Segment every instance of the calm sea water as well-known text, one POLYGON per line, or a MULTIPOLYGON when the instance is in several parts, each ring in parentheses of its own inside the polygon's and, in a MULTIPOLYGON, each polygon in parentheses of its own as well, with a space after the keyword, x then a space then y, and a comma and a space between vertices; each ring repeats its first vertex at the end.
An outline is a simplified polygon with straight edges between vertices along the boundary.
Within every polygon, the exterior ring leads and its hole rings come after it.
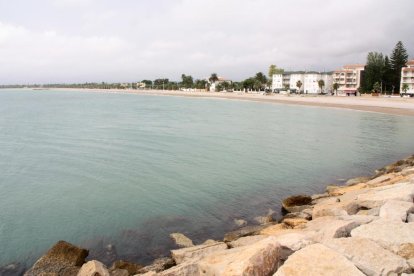
POLYGON ((91 256, 109 262, 116 252, 107 255, 104 248, 109 244, 115 245, 118 258, 144 262, 166 253, 171 245, 168 233, 179 231, 200 242, 208 237, 222 238, 223 232, 234 228, 233 219, 240 218, 252 221, 253 217, 267 213, 269 208, 278 211, 280 200, 285 196, 298 193, 321 193, 327 184, 349 177, 367 174, 376 168, 414 152, 414 118, 334 109, 223 100, 100 93, 16 90, 0 90, 0 266, 13 261, 31 263, 59 239, 91 248, 91 256))

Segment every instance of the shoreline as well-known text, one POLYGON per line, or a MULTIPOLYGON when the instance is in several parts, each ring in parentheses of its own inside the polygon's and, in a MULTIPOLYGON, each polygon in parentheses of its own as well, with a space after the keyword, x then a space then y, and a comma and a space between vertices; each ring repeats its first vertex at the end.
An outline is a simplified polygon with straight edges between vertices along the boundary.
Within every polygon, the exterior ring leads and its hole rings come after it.
POLYGON ((196 91, 192 92, 184 91, 150 90, 112 89, 58 88, 50 88, 59 91, 69 91, 105 93, 126 94, 131 94, 157 96, 189 97, 235 100, 249 101, 267 103, 280 104, 297 105, 314 107, 333 108, 361 111, 403 116, 414 116, 414 99, 397 97, 376 97, 370 96, 348 97, 344 96, 292 95, 292 96, 275 94, 267 95, 238 92, 204 92, 196 91))
POLYGON ((41 258, 34 265, 25 275, 31 276, 43 271, 50 271, 51 267, 58 267, 61 271, 63 265, 82 276, 91 275, 81 273, 89 268, 104 275, 144 275, 148 276, 202 275, 204 271, 209 271, 215 275, 228 275, 221 269, 235 269, 244 273, 230 275, 253 275, 252 270, 258 275, 282 275, 288 271, 298 271, 300 276, 307 272, 311 275, 332 275, 329 267, 331 259, 327 263, 323 256, 330 255, 336 263, 335 272, 351 270, 351 275, 364 275, 368 272, 376 271, 400 274, 414 272, 414 230, 414 178, 414 155, 408 157, 376 170, 372 176, 363 176, 350 179, 343 186, 327 186, 324 194, 291 196, 284 199, 281 206, 286 212, 282 219, 275 221, 269 220, 260 225, 249 225, 225 234, 222 241, 209 240, 195 246, 192 241, 180 233, 172 233, 171 237, 179 248, 171 250, 171 256, 155 260, 153 264, 145 266, 118 260, 109 268, 95 260, 86 262, 87 250, 61 241, 54 246, 41 258), (60 267, 55 254, 61 254, 65 252, 63 258, 73 259, 73 254, 81 257, 81 261, 68 267, 66 260, 60 267), (377 262, 382 258, 388 262, 377 262), (378 229, 386 229, 384 233, 378 229))

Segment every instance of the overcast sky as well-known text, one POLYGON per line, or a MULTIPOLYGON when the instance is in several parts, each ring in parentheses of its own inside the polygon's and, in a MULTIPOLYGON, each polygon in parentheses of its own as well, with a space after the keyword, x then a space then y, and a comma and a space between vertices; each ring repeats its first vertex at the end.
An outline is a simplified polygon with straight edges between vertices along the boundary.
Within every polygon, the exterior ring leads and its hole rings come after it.
POLYGON ((178 81, 182 73, 190 74, 197 78, 204 78, 215 72, 222 76, 236 80, 241 80, 260 71, 266 72, 271 63, 288 70, 333 70, 347 63, 364 63, 368 51, 379 51, 389 54, 397 41, 402 40, 408 51, 410 58, 414 58, 414 0, 210 0, 0 0, 0 84, 102 81, 113 82, 136 81, 144 79, 167 78, 178 81))

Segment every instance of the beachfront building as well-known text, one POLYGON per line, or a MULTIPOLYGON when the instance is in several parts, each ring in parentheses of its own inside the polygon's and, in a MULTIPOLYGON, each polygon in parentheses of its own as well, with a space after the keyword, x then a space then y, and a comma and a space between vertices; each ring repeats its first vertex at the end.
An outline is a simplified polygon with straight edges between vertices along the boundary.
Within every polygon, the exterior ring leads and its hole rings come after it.
POLYGON ((359 64, 354 64, 350 65, 346 65, 342 68, 333 72, 333 83, 339 83, 338 94, 349 95, 353 94, 357 95, 358 90, 361 86, 363 74, 364 69, 365 65, 359 64))
POLYGON ((218 80, 214 82, 210 82, 210 80, 208 79, 205 80, 210 83, 210 90, 211 92, 215 92, 217 90, 217 86, 220 84, 226 83, 231 84, 232 84, 232 81, 223 77, 218 77, 218 80))
POLYGON ((331 93, 333 80, 332 79, 332 74, 328 73, 312 72, 287 72, 283 74, 277 74, 272 76, 272 91, 285 91, 289 90, 289 92, 300 93, 308 94, 331 93), (325 84, 321 90, 319 87, 319 80, 323 80, 325 84), (300 89, 296 86, 299 80, 302 84, 300 89))
POLYGON ((409 60, 405 68, 404 66, 403 69, 402 67, 401 74, 400 93, 409 94, 410 94, 414 95, 414 60, 409 60))

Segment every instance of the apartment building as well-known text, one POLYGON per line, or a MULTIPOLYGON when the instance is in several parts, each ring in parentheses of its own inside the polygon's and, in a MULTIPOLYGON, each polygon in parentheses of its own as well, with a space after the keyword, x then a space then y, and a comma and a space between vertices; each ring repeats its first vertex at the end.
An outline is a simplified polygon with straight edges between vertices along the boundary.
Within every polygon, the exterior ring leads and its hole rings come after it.
POLYGON ((400 93, 414 95, 414 60, 410 60, 405 67, 402 68, 401 73, 400 93), (406 91, 404 91, 404 88, 406 88, 406 91))
POLYGON ((353 64, 351 65, 346 65, 342 68, 333 72, 333 83, 339 83, 338 94, 344 94, 348 95, 352 94, 356 95, 362 83, 363 73, 365 65, 359 64, 353 64))
POLYGON ((272 80, 272 90, 278 90, 280 91, 289 90, 292 92, 303 93, 307 94, 330 93, 332 92, 332 84, 333 82, 331 73, 309 72, 288 72, 286 73, 273 75, 272 80), (321 91, 319 85, 319 80, 323 80, 325 84, 321 91), (303 84, 299 89, 297 85, 298 80, 303 84))

